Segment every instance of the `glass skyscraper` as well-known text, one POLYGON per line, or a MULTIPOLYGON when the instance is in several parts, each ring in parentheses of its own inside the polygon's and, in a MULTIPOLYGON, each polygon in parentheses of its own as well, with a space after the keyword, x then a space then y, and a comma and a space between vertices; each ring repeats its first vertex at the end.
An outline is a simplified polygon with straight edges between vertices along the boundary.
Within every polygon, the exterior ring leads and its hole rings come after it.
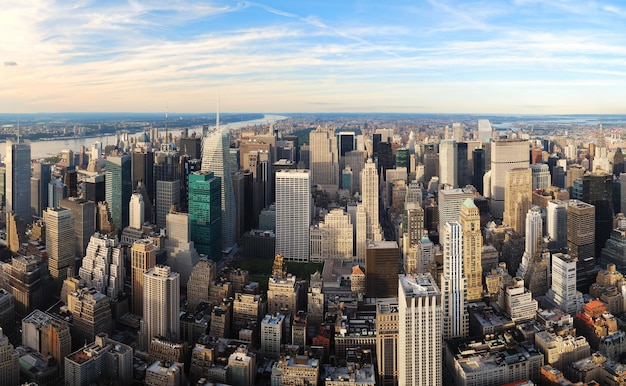
POLYGON ((217 177, 211 172, 194 172, 188 176, 189 192, 189 217, 191 232, 191 238, 197 251, 206 255, 213 260, 219 260, 221 257, 222 240, 221 235, 222 230, 221 191, 221 179, 217 177))

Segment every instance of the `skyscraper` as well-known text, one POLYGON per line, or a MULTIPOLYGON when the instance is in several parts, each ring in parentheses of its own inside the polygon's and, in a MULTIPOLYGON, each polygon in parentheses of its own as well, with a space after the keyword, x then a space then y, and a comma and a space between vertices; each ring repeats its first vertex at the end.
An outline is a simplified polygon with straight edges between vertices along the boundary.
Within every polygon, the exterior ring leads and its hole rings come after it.
POLYGON ((13 346, 9 341, 8 337, 4 334, 2 328, 0 328, 0 384, 5 385, 16 385, 20 384, 19 379, 19 372, 20 368, 19 363, 19 353, 15 351, 13 346))
MULTIPOLYGON (((490 195, 484 194, 491 197, 491 212, 494 217, 498 218, 502 218, 504 210, 506 171, 519 168, 523 168, 527 169, 529 166, 529 146, 528 141, 524 140, 508 139, 506 140, 499 140, 491 142, 491 183, 489 189, 490 195)), ((485 186, 485 191, 489 188, 485 186)))
POLYGON ((577 289, 584 292, 592 282, 590 277, 595 268, 595 207, 588 203, 576 200, 569 200, 567 203, 567 234, 569 254, 573 257, 577 258, 577 289))
POLYGON ((48 207, 48 184, 50 183, 51 175, 51 165, 44 162, 37 162, 33 164, 33 172, 31 180, 31 202, 32 214, 36 216, 42 216, 42 212, 48 207))
POLYGON ((381 298, 394 296, 397 291, 397 275, 399 271, 399 251, 398 244, 394 241, 384 241, 374 242, 368 241, 367 245, 365 261, 366 283, 366 297, 381 298))
POLYGON ((468 302, 478 301, 482 299, 483 295, 482 274, 482 263, 481 258, 483 243, 480 225, 480 216, 479 211, 472 199, 468 198, 462 204, 459 218, 459 222, 462 226, 463 238, 463 255, 464 275, 467 280, 467 298, 468 302))
POLYGON ((106 160, 105 198, 111 212, 111 217, 117 231, 120 232, 128 225, 129 219, 129 203, 132 192, 131 167, 131 158, 127 155, 121 156, 108 156, 106 160))
POLYGON ((583 189, 582 196, 582 201, 590 204, 595 207, 595 255, 599 256, 601 251, 613 228, 613 177, 611 173, 606 171, 598 169, 592 172, 586 173, 582 178, 582 185, 583 189))
POLYGON ((513 230, 521 234, 525 233, 525 220, 526 214, 530 208, 532 203, 532 174, 530 168, 518 168, 505 171, 505 180, 504 189, 505 195, 503 219, 503 224, 511 226, 513 230))
POLYGON ((548 202, 547 209, 547 216, 546 220, 547 234, 550 239, 550 250, 556 250, 566 248, 567 246, 568 227, 567 222, 567 203, 560 200, 552 200, 548 202))
POLYGON ((310 148, 310 161, 311 179, 313 185, 321 185, 326 189, 336 190, 338 185, 339 171, 337 139, 334 128, 320 126, 316 130, 309 132, 310 148))
POLYGON ((309 229, 312 218, 311 173, 307 170, 299 169, 280 170, 276 174, 276 252, 284 255, 287 261, 308 262, 310 242, 309 229))
POLYGON ((160 228, 165 228, 165 215, 169 213, 171 205, 179 206, 181 201, 180 192, 181 194, 181 186, 180 153, 174 148, 173 144, 167 143, 162 145, 160 150, 154 153, 153 175, 154 183, 156 214, 156 223, 160 228))
POLYGON ((551 186, 551 177, 549 167, 547 164, 540 163, 536 164, 531 164, 530 167, 532 171, 532 191, 539 189, 544 190, 551 186))
POLYGON ((582 293, 576 290, 576 258, 567 254, 559 253, 552 254, 552 284, 550 289, 547 294, 548 299, 552 300, 556 304, 563 310, 568 313, 573 315, 581 312, 584 303, 582 293))
POLYGON ((80 258, 84 256, 91 237, 95 231, 95 203, 84 199, 71 197, 71 198, 60 200, 60 207, 70 209, 74 221, 73 225, 75 245, 74 253, 75 257, 80 258))
POLYGON ((144 296, 144 276, 143 274, 156 265, 156 257, 157 247, 154 246, 151 239, 141 239, 143 240, 138 240, 131 246, 131 277, 132 299, 132 311, 135 315, 142 316, 143 314, 144 296))
POLYGON ((365 210, 366 216, 366 240, 381 241, 382 239, 382 232, 380 228, 379 217, 379 177, 377 171, 376 166, 371 159, 368 159, 361 173, 361 202, 365 210))
POLYGON ((478 122, 478 140, 484 142, 488 139, 492 137, 493 133, 493 130, 488 119, 479 119, 478 122))
POLYGON ((5 158, 6 172, 6 212, 12 212, 20 217, 27 224, 31 222, 31 186, 30 181, 31 173, 30 169, 31 153, 30 144, 14 142, 10 139, 6 141, 6 154, 5 158))
POLYGON ((474 194, 472 190, 461 188, 452 188, 448 189, 440 189, 438 192, 438 218, 439 224, 438 229, 440 237, 444 232, 445 224, 448 222, 453 222, 458 221, 461 208, 467 198, 473 198, 474 194))
POLYGON ((443 300, 443 335, 445 339, 458 338, 467 336, 469 328, 469 317, 466 310, 467 300, 467 281, 464 270, 463 252, 463 230, 461 224, 457 221, 445 223, 443 238, 443 273, 441 277, 441 288, 443 300))
POLYGON ((441 184, 447 184, 453 187, 457 187, 458 183, 457 174, 458 170, 457 165, 457 154, 458 150, 456 141, 452 139, 448 140, 442 140, 439 147, 439 176, 441 184))
POLYGON ((44 219, 46 223, 46 248, 50 274, 57 282, 58 287, 60 290, 63 280, 67 278, 67 268, 74 268, 75 255, 74 254, 74 234, 73 225, 74 221, 70 209, 58 208, 48 208, 44 213, 44 219))
POLYGON ((144 301, 143 304, 143 318, 141 324, 141 330, 142 342, 146 348, 151 339, 156 336, 161 336, 171 340, 176 340, 180 333, 180 277, 178 273, 171 271, 169 266, 156 265, 148 271, 143 274, 144 285, 143 292, 144 301))
POLYGON ((222 227, 221 182, 220 178, 215 176, 214 173, 201 171, 192 173, 188 176, 189 190, 189 207, 190 237, 197 251, 206 255, 213 260, 217 260, 221 259, 222 235, 222 227))
POLYGON ((203 154, 201 171, 206 172, 213 172, 214 176, 221 179, 222 237, 222 247, 227 248, 233 246, 236 240, 236 208, 235 197, 232 182, 230 163, 231 159, 229 151, 230 145, 230 133, 227 127, 220 130, 219 123, 219 111, 217 117, 216 127, 214 131, 208 133, 203 140, 203 154))
POLYGON ((526 277, 530 267, 536 258, 541 253, 543 234, 543 224, 539 208, 535 207, 529 210, 528 210, 525 221, 525 248, 520 265, 517 272, 517 276, 525 280, 527 284, 530 280, 526 277))
POLYGON ((398 289, 398 379, 400 385, 421 385, 425 386, 442 385, 442 351, 443 317, 441 301, 441 293, 433 277, 429 274, 410 276, 400 275, 398 289))
POLYGON ((133 193, 130 200, 129 207, 129 226, 134 229, 141 229, 144 221, 145 206, 144 205, 143 196, 139 193, 133 193))
POLYGON ((116 300, 121 293, 124 292, 124 253, 117 239, 113 238, 108 238, 97 233, 92 236, 85 255, 82 261, 82 265, 78 272, 80 277, 88 287, 93 287, 111 299, 116 300))

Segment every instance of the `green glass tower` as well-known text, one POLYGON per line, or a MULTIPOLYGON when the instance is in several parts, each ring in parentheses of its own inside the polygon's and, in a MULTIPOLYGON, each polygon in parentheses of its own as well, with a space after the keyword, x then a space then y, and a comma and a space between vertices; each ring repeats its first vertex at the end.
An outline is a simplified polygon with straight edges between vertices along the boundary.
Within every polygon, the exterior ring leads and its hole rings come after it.
POLYGON ((188 209, 191 232, 191 239, 194 243, 196 249, 199 253, 206 254, 211 260, 219 260, 221 257, 222 242, 221 237, 222 228, 221 207, 221 179, 215 176, 213 172, 194 172, 189 175, 188 182, 189 188, 188 209))
POLYGON ((111 214, 112 219, 117 231, 120 232, 129 225, 129 204, 132 193, 131 164, 131 157, 128 155, 120 156, 108 156, 106 162, 105 189, 105 195, 111 214))

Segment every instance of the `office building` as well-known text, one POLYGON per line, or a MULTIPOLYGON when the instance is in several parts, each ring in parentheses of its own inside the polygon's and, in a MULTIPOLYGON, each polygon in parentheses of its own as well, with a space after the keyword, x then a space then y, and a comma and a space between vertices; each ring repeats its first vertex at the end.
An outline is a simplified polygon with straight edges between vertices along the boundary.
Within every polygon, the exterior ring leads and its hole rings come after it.
POLYGON ((399 301, 395 298, 381 299, 376 304, 376 350, 378 369, 377 384, 382 385, 398 385, 398 368, 399 364, 398 359, 399 329, 399 301))
POLYGON ((153 165, 154 165, 154 153, 151 148, 151 144, 149 143, 149 138, 144 134, 138 139, 138 143, 143 144, 148 144, 145 149, 137 149, 131 153, 132 173, 131 171, 132 185, 133 190, 135 191, 140 183, 145 188, 151 204, 155 197, 154 192, 153 165), (141 139, 147 139, 148 141, 144 142, 141 139))
POLYGON ((128 225, 129 219, 129 204, 132 193, 131 166, 131 158, 127 155, 121 156, 108 156, 106 160, 105 197, 107 203, 111 214, 111 218, 116 230, 120 232, 128 225))
POLYGON ((144 273, 153 268, 156 264, 156 258, 157 248, 153 243, 151 239, 143 239, 141 240, 137 240, 132 246, 130 251, 131 271, 132 305, 132 312, 138 316, 142 316, 144 307, 144 273))
POLYGON ((145 211, 145 207, 143 197, 140 193, 133 193, 130 200, 129 207, 129 227, 137 230, 142 229, 144 221, 145 211))
MULTIPOLYGON (((379 241, 383 239, 379 221, 379 177, 376 168, 376 166, 371 159, 368 159, 361 174, 361 202, 366 215, 366 240, 379 241)), ((358 225, 357 228, 357 237, 361 237, 358 234, 358 225)))
POLYGON ((599 255, 613 228, 612 224, 613 220, 613 177, 611 173, 603 170, 597 170, 585 174, 582 178, 582 201, 595 206, 595 254, 599 255))
POLYGON ((457 159, 457 142, 454 140, 447 140, 442 140, 439 146, 439 180, 441 184, 446 184, 451 186, 454 188, 458 186, 457 175, 458 170, 457 159))
POLYGON ((60 200, 68 198, 68 186, 59 179, 55 178, 48 184, 48 205, 52 208, 56 208, 60 207, 60 200))
POLYGON ((525 220, 525 247, 521 262, 517 271, 517 276, 524 279, 528 282, 527 274, 530 272, 530 267, 541 253, 543 244, 543 225, 541 213, 538 207, 534 207, 528 211, 525 220))
POLYGON ((311 181, 313 185, 321 185, 326 189, 332 191, 336 190, 338 185, 339 172, 338 151, 337 139, 334 128, 320 126, 316 130, 309 132, 310 152, 310 158, 309 162, 311 173, 311 181))
POLYGON ((0 330, 0 384, 9 386, 18 385, 20 380, 19 373, 19 353, 16 351, 6 335, 4 335, 2 327, 0 330))
POLYGON ((40 260, 33 256, 16 256, 11 259, 11 263, 0 263, 0 274, 2 278, 0 283, 6 291, 13 295, 15 299, 14 308, 17 317, 22 318, 34 310, 43 307, 43 288, 41 278, 45 269, 40 260))
POLYGON ((183 386, 184 384, 183 363, 176 362, 174 363, 168 364, 155 361, 146 370, 146 376, 144 382, 146 385, 157 386, 183 386))
POLYGON ((556 253, 552 255, 552 284, 550 289, 547 294, 547 298, 553 302, 564 311, 570 314, 575 314, 581 311, 584 303, 582 293, 576 290, 576 258, 566 254, 560 253, 556 253))
POLYGON ((568 249, 570 256, 577 258, 577 289, 581 291, 585 292, 591 283, 591 276, 595 266, 595 217, 596 211, 593 205, 577 200, 569 200, 567 203, 567 226, 568 232, 567 236, 568 242, 568 249))
POLYGON ((100 333, 95 336, 95 341, 82 347, 64 358, 65 378, 65 385, 70 385, 87 386, 99 382, 105 382, 115 384, 131 384, 133 381, 133 349, 129 346, 109 338, 106 333, 100 333))
POLYGON ((44 213, 44 219, 46 223, 46 248, 49 268, 51 277, 56 280, 59 288, 62 282, 67 276, 67 268, 74 268, 75 255, 74 240, 74 232, 73 228, 74 222, 71 211, 63 208, 49 208, 44 213))
POLYGON ((296 354, 295 356, 289 355, 283 355, 275 364, 272 368, 271 383, 276 385, 279 381, 282 384, 301 384, 317 386, 320 375, 320 363, 319 359, 312 358, 307 355, 302 355, 296 354))
POLYGON ((221 259, 222 242, 222 226, 221 183, 220 178, 215 176, 213 172, 194 172, 188 176, 189 192, 189 206, 190 238, 198 252, 206 255, 213 260, 217 260, 221 259))
POLYGON ((371 242, 367 244, 365 260, 366 284, 366 297, 379 298, 393 297, 397 292, 397 275, 399 271, 399 249, 396 241, 387 241, 371 242))
POLYGON ((209 290, 210 284, 215 280, 217 271, 216 265, 214 261, 205 259, 201 259, 194 265, 187 283, 187 309, 192 312, 195 311, 199 304, 202 302, 209 303, 209 290))
POLYGON ((30 144, 26 143, 21 143, 8 139, 6 142, 6 154, 5 159, 6 173, 5 194, 6 210, 7 214, 11 212, 19 217, 27 224, 31 222, 31 185, 30 181, 31 175, 30 165, 31 161, 31 151, 30 144))
POLYGON ((156 336, 161 336, 171 340, 176 340, 180 332, 180 317, 179 313, 180 305, 180 277, 178 273, 172 272, 168 266, 156 265, 143 274, 143 318, 141 324, 141 329, 140 336, 143 347, 147 347, 151 339, 156 336))
POLYGON ((480 225, 480 216, 479 211, 472 199, 467 198, 462 205, 459 218, 459 222, 462 228, 463 240, 463 265, 464 275, 467 281, 467 302, 480 301, 483 297, 482 272, 483 274, 481 257, 483 245, 482 235, 480 225))
POLYGON ((70 329, 74 343, 74 348, 79 347, 87 342, 91 341, 100 333, 111 333, 113 329, 113 323, 110 299, 93 287, 91 288, 81 288, 68 294, 67 301, 67 307, 72 316, 72 325, 70 329))
POLYGON ((490 187, 485 186, 485 190, 489 189, 489 194, 483 193, 491 198, 491 202, 490 206, 492 215, 496 218, 502 218, 504 211, 506 171, 521 168, 525 169, 529 168, 529 146, 528 141, 524 140, 508 139, 506 140, 498 140, 491 142, 491 169, 490 187))
POLYGON ((234 331, 239 331, 252 323, 257 324, 260 318, 264 306, 261 295, 257 294, 239 293, 235 293, 233 301, 233 318, 232 322, 234 331))
POLYGON ((546 225, 547 227, 547 235, 550 240, 550 250, 559 250, 567 247, 567 233, 568 228, 567 223, 567 202, 560 200, 552 200, 548 202, 547 209, 546 225))
POLYGON ((540 163, 535 163, 530 165, 530 168, 532 172, 532 190, 545 190, 552 185, 551 182, 551 176, 548 164, 540 163))
POLYGON ((219 129, 219 114, 218 112, 216 127, 214 131, 208 133, 203 139, 203 154, 201 171, 206 172, 213 172, 214 176, 219 178, 221 182, 221 203, 222 213, 221 218, 222 236, 222 248, 228 248, 234 245, 236 240, 236 206, 231 173, 231 158, 229 153, 230 145, 230 133, 228 128, 219 129))
POLYGON ((85 255, 91 237, 95 232, 95 218, 96 206, 94 202, 80 198, 70 197, 70 198, 61 200, 59 205, 63 208, 69 209, 73 218, 74 244, 74 253, 75 257, 81 257, 85 255))
POLYGON ((122 248, 117 239, 104 236, 96 232, 91 238, 78 273, 80 277, 84 282, 87 287, 92 287, 108 297, 112 300, 116 300, 120 294, 124 292, 124 276, 125 272, 124 261, 124 254, 122 248))
POLYGON ((353 253, 353 226, 351 222, 350 215, 344 212, 343 209, 333 209, 325 216, 323 221, 313 225, 310 229, 310 260, 314 262, 322 262, 327 258, 339 258, 347 260, 352 259, 353 253))
POLYGON ((31 214, 38 217, 41 217, 43 212, 48 206, 48 185, 51 179, 51 165, 42 161, 33 163, 33 168, 31 180, 31 214))
POLYGON ((532 201, 532 173, 530 168, 516 168, 505 171, 505 179, 504 188, 505 196, 503 218, 503 224, 511 226, 516 233, 525 234, 525 222, 526 214, 531 207, 532 201))
POLYGON ((472 151, 472 158, 473 176, 472 183, 475 188, 482 194, 484 194, 483 179, 485 172, 485 151, 481 148, 477 148, 472 151))
MULTIPOLYGON (((442 295, 436 282, 430 274, 410 276, 400 275, 398 289, 398 338, 397 342, 398 384, 403 385, 442 385, 443 381, 442 350, 443 323, 442 295)), ((384 378, 392 378, 388 376, 384 378)))
MULTIPOLYGON (((35 310, 22 320, 22 344, 38 351, 43 354, 49 354, 55 359, 57 363, 64 363, 64 358, 71 353, 72 340, 69 323, 51 316, 40 310, 35 310)), ((63 367, 60 365, 59 371, 63 372, 63 367)))
POLYGON ((189 221, 189 214, 173 212, 166 215, 166 232, 168 236, 165 242, 165 248, 167 256, 167 263, 172 269, 180 274, 181 282, 186 284, 191 272, 192 268, 201 257, 196 250, 193 242, 190 238, 191 231, 189 221))
POLYGON ((352 150, 354 151, 347 152, 344 157, 344 164, 347 169, 349 167, 352 172, 352 182, 351 193, 361 192, 361 173, 365 166, 365 162, 367 157, 367 152, 363 150, 352 150))
POLYGON ((289 312, 294 313, 300 309, 300 294, 302 290, 300 282, 296 280, 295 276, 287 273, 284 264, 285 259, 283 255, 277 254, 275 258, 271 275, 268 280, 267 303, 268 313, 272 314, 279 312, 286 314, 289 312))
POLYGON ((474 193, 472 190, 463 188, 452 188, 450 189, 440 189, 438 192, 438 218, 439 224, 438 229, 440 237, 444 232, 445 223, 458 221, 461 209, 463 204, 468 198, 472 199, 474 197, 474 193))
POLYGON ((286 260, 297 262, 309 262, 310 239, 309 230, 311 223, 313 206, 311 192, 311 174, 308 170, 293 169, 289 170, 283 170, 276 173, 276 252, 284 255, 286 260))
POLYGON ((265 355, 272 358, 279 358, 282 341, 283 329, 283 323, 285 323, 285 315, 279 313, 275 314, 267 314, 261 322, 261 350, 264 356, 265 355))
POLYGON ((240 346, 237 350, 228 357, 228 371, 231 384, 238 386, 254 386, 256 383, 257 368, 256 355, 248 350, 245 346, 240 346))
POLYGON ((464 249, 463 230, 462 225, 457 221, 446 223, 442 237, 443 251, 443 272, 441 278, 441 291, 443 300, 442 304, 443 316, 443 333, 444 339, 458 338, 467 336, 469 327, 469 318, 466 310, 467 300, 467 279, 465 275, 463 257, 464 249))
POLYGON ((501 284, 500 305, 516 324, 534 319, 536 316, 538 305, 537 301, 533 298, 533 294, 524 285, 524 280, 518 277, 514 277, 510 285, 504 281, 501 284))
POLYGON ((478 140, 482 142, 486 141, 493 136, 493 130, 491 125, 488 119, 479 119, 478 122, 478 140))
POLYGON ((83 181, 83 187, 82 198, 93 202, 97 204, 98 203, 106 200, 106 193, 105 174, 98 174, 90 177, 85 177, 83 181))
POLYGON ((166 214, 170 212, 171 207, 179 208, 181 203, 182 183, 180 154, 170 142, 162 145, 159 151, 154 152, 153 174, 155 198, 156 215, 155 217, 156 223, 159 227, 164 228, 166 220, 166 214))

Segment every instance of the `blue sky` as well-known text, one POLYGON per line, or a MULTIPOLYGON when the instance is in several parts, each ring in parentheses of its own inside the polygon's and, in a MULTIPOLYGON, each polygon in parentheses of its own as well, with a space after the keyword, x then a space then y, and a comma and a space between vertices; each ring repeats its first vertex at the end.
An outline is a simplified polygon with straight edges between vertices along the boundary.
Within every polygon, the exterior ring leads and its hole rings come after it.
POLYGON ((626 113, 626 6, 617 1, 540 0, 486 1, 437 0, 337 1, 227 1, 175 0, 130 1, 4 0, 0 6, 0 112, 129 111, 152 111, 213 112, 219 94, 223 112, 385 112, 460 113, 626 113))

